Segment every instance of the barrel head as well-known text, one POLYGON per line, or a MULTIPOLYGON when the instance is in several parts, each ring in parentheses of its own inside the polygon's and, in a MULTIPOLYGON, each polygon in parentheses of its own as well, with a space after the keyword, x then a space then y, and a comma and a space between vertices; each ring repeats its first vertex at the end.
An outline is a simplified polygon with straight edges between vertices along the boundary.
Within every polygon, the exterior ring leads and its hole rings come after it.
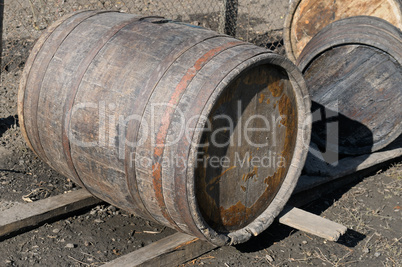
POLYGON ((292 86, 285 71, 270 65, 261 65, 250 69, 242 74, 227 87, 215 103, 206 125, 198 155, 198 164, 195 178, 197 199, 201 213, 208 224, 215 230, 221 232, 228 232, 237 230, 249 224, 266 209, 280 188, 287 173, 293 154, 296 141, 297 129, 297 111, 295 99, 292 93, 292 86))

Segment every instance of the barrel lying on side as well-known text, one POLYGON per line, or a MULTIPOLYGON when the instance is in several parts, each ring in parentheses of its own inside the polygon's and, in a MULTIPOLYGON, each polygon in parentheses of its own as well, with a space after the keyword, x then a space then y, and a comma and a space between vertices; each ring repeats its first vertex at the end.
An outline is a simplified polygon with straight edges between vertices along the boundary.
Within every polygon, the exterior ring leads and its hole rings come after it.
POLYGON ((243 242, 266 229, 283 207, 292 192, 305 160, 311 125, 305 123, 310 111, 310 102, 301 72, 288 60, 266 50, 208 30, 156 17, 143 17, 115 12, 102 12, 88 11, 70 15, 57 22, 44 33, 35 46, 25 67, 19 93, 19 115, 21 128, 28 143, 38 156, 59 172, 72 179, 97 197, 135 214, 220 245, 243 242))
POLYGON ((285 20, 284 31, 284 44, 288 58, 292 61, 295 62, 306 45, 318 32, 331 23, 341 19, 356 16, 372 16, 384 19, 400 29, 402 29, 402 2, 398 0, 312 0, 294 0, 291 4, 288 15, 285 20))
POLYGON ((309 42, 299 57, 297 64, 304 74, 312 101, 312 112, 317 121, 313 123, 312 139, 314 143, 343 154, 363 154, 373 152, 385 147, 402 134, 402 34, 400 30, 384 20, 375 17, 359 16, 337 21, 325 28, 309 42), (337 129, 329 130, 331 124, 336 123, 337 129), (334 135, 339 135, 339 138, 327 138, 334 135))

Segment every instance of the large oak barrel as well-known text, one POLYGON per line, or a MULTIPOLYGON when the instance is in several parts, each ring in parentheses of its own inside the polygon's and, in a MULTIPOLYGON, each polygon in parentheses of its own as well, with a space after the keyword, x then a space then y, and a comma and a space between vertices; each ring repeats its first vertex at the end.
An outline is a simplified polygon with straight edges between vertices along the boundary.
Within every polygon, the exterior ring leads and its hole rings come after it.
POLYGON ((289 60, 256 46, 201 28, 156 17, 145 17, 115 12, 87 11, 70 15, 53 24, 35 45, 24 70, 19 93, 19 111, 20 125, 28 143, 39 157, 59 172, 71 178, 94 195, 127 211, 219 245, 243 242, 267 228, 283 207, 292 192, 305 160, 311 125, 305 123, 310 111, 310 101, 301 72, 289 60))
POLYGON ((304 75, 312 101, 312 112, 314 118, 312 136, 313 142, 325 148, 344 154, 364 154, 382 149, 401 135, 402 131, 402 32, 397 28, 384 20, 374 17, 358 16, 337 21, 331 24, 318 33, 307 45, 301 54, 297 63, 304 75), (330 131, 329 123, 337 123, 337 129, 330 131), (339 138, 327 138, 334 135, 339 138))
POLYGON ((402 30, 402 5, 400 0, 311 0, 295 0, 291 2, 288 14, 285 20, 284 31, 284 44, 288 58, 295 63, 303 49, 315 34, 316 34, 326 26, 335 21, 346 18, 356 16, 373 16, 382 18, 402 30))

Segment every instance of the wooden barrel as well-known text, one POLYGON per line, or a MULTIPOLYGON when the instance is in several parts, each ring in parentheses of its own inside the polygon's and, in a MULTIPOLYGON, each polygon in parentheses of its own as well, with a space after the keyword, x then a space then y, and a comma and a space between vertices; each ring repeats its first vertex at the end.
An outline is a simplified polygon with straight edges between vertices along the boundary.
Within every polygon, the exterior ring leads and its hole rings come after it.
POLYGON ((19 93, 19 113, 20 125, 28 143, 38 156, 59 172, 71 178, 94 195, 127 211, 219 245, 243 242, 267 228, 283 207, 294 187, 306 157, 305 144, 309 141, 310 125, 304 123, 310 112, 310 102, 301 72, 289 60, 256 46, 201 28, 156 17, 143 17, 124 13, 87 11, 67 16, 54 24, 41 37, 34 48, 25 67, 19 93))
POLYGON ((284 44, 288 58, 295 63, 304 48, 311 38, 326 26, 335 21, 346 18, 356 16, 373 16, 381 18, 402 29, 402 5, 400 0, 339 0, 335 1, 331 0, 295 0, 291 2, 289 11, 285 20, 284 31, 284 44))
POLYGON ((337 21, 325 28, 310 41, 302 52, 297 63, 304 74, 312 101, 313 125, 312 140, 317 144, 343 154, 363 154, 373 152, 385 147, 402 134, 402 34, 400 30, 384 20, 374 17, 358 16, 337 21), (329 128, 329 123, 336 123, 339 128, 331 132, 329 128), (328 141, 331 135, 337 135, 336 140, 328 141))

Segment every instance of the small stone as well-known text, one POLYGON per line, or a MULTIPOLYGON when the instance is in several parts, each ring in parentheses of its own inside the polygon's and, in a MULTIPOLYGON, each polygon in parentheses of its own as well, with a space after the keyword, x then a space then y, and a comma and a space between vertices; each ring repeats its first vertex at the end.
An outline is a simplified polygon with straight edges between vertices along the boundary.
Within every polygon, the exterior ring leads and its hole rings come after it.
POLYGON ((271 257, 273 256, 267 255, 265 256, 266 258, 269 262, 273 262, 275 260, 271 257))
POLYGON ((76 246, 76 245, 72 243, 68 243, 68 245, 67 243, 65 247, 68 248, 75 248, 76 246))
POLYGON ((362 252, 367 254, 368 253, 370 252, 368 248, 364 248, 362 251, 362 252))
POLYGON ((52 230, 53 233, 58 234, 60 231, 60 229, 56 228, 52 230))
POLYGON ((308 242, 304 240, 303 239, 302 244, 307 244, 308 242))
POLYGON ((376 258, 382 255, 380 254, 382 253, 377 252, 373 255, 376 257, 376 258))
POLYGON ((91 243, 87 241, 84 241, 84 245, 87 247, 91 245, 91 243))
POLYGON ((97 211, 95 210, 91 210, 90 213, 90 215, 95 215, 97 211))
POLYGON ((108 209, 109 211, 114 212, 118 209, 117 208, 113 206, 109 206, 108 209))
POLYGON ((104 221, 99 219, 95 219, 94 222, 97 223, 103 223, 104 221))

